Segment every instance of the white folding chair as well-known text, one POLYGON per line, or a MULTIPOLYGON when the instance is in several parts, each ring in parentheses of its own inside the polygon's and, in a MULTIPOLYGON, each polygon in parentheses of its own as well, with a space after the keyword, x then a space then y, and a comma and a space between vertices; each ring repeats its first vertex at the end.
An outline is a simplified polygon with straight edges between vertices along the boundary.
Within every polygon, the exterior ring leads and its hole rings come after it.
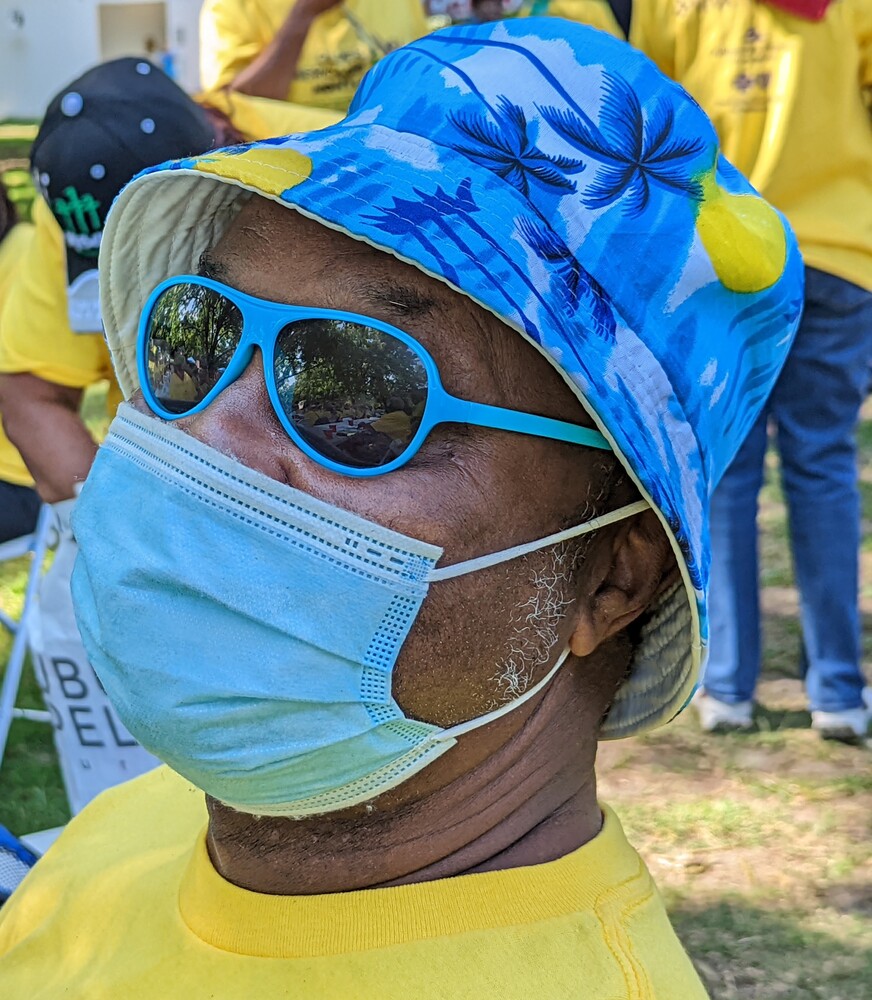
POLYGON ((51 507, 44 504, 41 508, 35 530, 32 534, 0 544, 0 563, 31 554, 31 564, 27 580, 21 617, 16 621, 0 609, 0 624, 13 635, 13 643, 0 690, 0 766, 4 757, 11 723, 15 718, 50 723, 51 717, 47 711, 19 708, 16 703, 27 650, 27 621, 37 589, 44 560, 51 541, 54 529, 54 519, 51 507))

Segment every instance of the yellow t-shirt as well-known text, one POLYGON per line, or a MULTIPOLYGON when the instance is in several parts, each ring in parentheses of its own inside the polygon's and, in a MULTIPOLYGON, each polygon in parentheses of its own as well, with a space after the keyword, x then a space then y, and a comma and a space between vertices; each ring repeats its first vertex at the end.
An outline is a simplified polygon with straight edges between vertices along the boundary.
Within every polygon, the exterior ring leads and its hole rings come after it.
MULTIPOLYGON (((0 311, 9 294, 21 260, 24 256, 26 247, 33 235, 34 227, 27 223, 19 223, 10 230, 0 244, 0 311)), ((33 481, 18 452, 5 435, 0 425, 0 480, 18 485, 33 486, 33 481)))
POLYGON ((4 302, 12 287, 15 274, 26 247, 34 231, 33 224, 22 222, 12 227, 0 244, 0 306, 4 302))
POLYGON ((212 867, 205 845, 203 796, 165 767, 104 792, 75 819, 0 912, 0 979, 4 1000, 187 1000, 209 997, 234 1000, 286 997, 325 1000, 579 1000, 705 1000, 705 992, 672 929, 647 869, 626 841, 616 816, 606 809, 604 828, 593 841, 556 862, 514 870, 465 876, 408 886, 316 896, 289 897, 252 893, 224 881, 212 867))
MULTIPOLYGON (((66 259, 62 232, 44 199, 38 198, 34 207, 34 226, 24 246, 15 278, 0 312, 0 373, 30 373, 40 378, 63 386, 83 389, 107 378, 111 382, 106 404, 109 414, 113 414, 122 397, 113 373, 109 352, 102 332, 74 333, 68 319, 66 259)), ((13 482, 30 482, 30 477, 17 452, 9 445, 9 450, 0 450, 0 478, 13 482)))
MULTIPOLYGON (((756 0, 721 0, 717 3, 690 3, 677 0, 635 0, 629 39, 696 98, 716 126, 724 153, 790 221, 807 264, 872 290, 872 125, 863 92, 872 85, 872 0, 842 0, 831 5, 820 23, 803 19, 756 0)), ((549 12, 605 27, 591 20, 593 10, 602 19, 605 0, 552 0, 549 12)))
MULTIPOLYGON (((427 28, 421 0, 349 0, 318 16, 313 23, 301 52, 296 75, 287 97, 288 101, 305 108, 345 113, 363 74, 388 52, 426 34, 427 28)), ((294 6, 296 0, 205 0, 200 14, 201 80, 206 91, 215 91, 227 86, 271 41, 294 6)), ((303 123, 298 130, 320 126, 303 123)))

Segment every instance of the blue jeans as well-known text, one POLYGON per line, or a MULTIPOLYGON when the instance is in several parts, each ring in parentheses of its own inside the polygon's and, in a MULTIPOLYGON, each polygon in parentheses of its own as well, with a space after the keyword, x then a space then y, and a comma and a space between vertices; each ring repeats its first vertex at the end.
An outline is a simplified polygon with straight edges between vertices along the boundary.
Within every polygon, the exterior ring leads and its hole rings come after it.
POLYGON ((858 583, 860 508, 855 430, 869 383, 869 366, 872 359, 872 293, 822 271, 806 269, 805 310, 794 346, 765 409, 714 493, 711 512, 712 564, 710 591, 711 655, 703 678, 706 691, 724 703, 752 700, 761 664, 760 614, 758 585, 757 496, 762 485, 768 425, 774 426, 789 517, 791 546, 800 601, 808 700, 811 710, 842 711, 862 706, 862 686, 858 583))
POLYGON ((0 480, 0 544, 30 533, 35 529, 41 502, 39 497, 34 489, 0 480))

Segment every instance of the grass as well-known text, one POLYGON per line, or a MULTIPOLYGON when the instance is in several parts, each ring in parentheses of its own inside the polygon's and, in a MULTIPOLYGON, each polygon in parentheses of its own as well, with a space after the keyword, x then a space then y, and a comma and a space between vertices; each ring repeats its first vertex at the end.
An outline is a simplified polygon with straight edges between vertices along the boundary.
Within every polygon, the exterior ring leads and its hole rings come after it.
POLYGON ((674 923, 714 996, 718 1000, 775 1000, 863 1000, 869 996, 868 987, 872 979, 872 956, 865 921, 855 917, 833 918, 825 914, 787 909, 773 911, 761 901, 756 905, 743 895, 725 893, 719 900, 701 903, 669 894, 667 898, 674 923))
MULTIPOLYGON (((714 737, 701 733, 692 713, 686 713, 670 726, 638 739, 603 746, 600 753, 600 787, 603 798, 616 808, 633 843, 640 849, 663 893, 675 927, 715 1000, 869 1000, 872 993, 872 772, 869 748, 822 742, 812 733, 798 670, 800 635, 785 511, 774 457, 770 455, 760 510, 764 624, 764 670, 758 695, 762 706, 755 732, 714 737)), ((872 526, 872 418, 860 425, 861 481, 865 521, 872 526)), ((872 649, 872 532, 868 532, 861 556, 863 575, 864 650, 868 661, 872 649)))
MULTIPOLYGON (((68 819, 69 814, 53 744, 51 728, 43 724, 25 721, 15 721, 11 728, 6 752, 0 772, 0 823, 19 834, 60 825, 68 819)), ((19 616, 30 560, 22 559, 0 565, 0 604, 6 612, 19 616)), ((43 708, 37 682, 28 661, 22 681, 17 704, 22 707, 43 708)), ((0 630, 0 662, 6 663, 12 639, 5 630, 0 630)))
POLYGON ((10 199, 16 207, 19 220, 28 221, 32 218, 32 208, 36 193, 29 172, 21 168, 13 168, 0 171, 0 180, 6 187, 10 195, 10 199))
MULTIPOLYGON (((605 745, 600 752, 600 787, 603 798, 616 808, 632 842, 640 849, 664 895, 674 924, 714 1000, 868 1000, 872 995, 872 763, 868 748, 821 742, 812 734, 798 669, 801 638, 787 522, 775 455, 767 458, 768 481, 760 497, 762 599, 764 612, 764 664, 756 732, 715 737, 702 734, 691 712, 683 715, 671 726, 638 739, 605 745)), ((861 556, 865 656, 872 655, 872 502, 872 418, 859 426, 861 489, 866 530, 861 556)))
POLYGON ((800 682, 766 670, 759 696, 784 721, 771 730, 714 737, 700 733, 695 719, 687 713, 665 730, 601 750, 600 785, 602 796, 616 808, 631 841, 639 848, 664 896, 675 927, 715 1000, 813 1000, 868 1000, 872 993, 872 778, 868 748, 821 743, 809 729, 800 682))
POLYGON ((28 220, 31 216, 31 209, 35 194, 29 169, 30 146, 36 131, 36 123, 8 119, 0 122, 0 180, 8 188, 12 200, 16 205, 21 218, 28 220))

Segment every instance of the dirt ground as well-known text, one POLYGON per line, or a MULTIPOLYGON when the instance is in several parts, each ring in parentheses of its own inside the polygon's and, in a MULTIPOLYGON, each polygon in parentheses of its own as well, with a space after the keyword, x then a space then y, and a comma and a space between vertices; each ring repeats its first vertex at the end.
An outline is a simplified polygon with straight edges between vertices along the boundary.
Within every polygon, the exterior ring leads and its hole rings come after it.
MULTIPOLYGON (((766 1000, 777 997, 831 1000, 871 1000, 872 989, 872 746, 822 742, 812 731, 800 680, 769 671, 759 690, 758 730, 750 734, 710 735, 701 733, 692 710, 665 730, 639 739, 603 745, 599 756, 600 795, 619 812, 632 842, 639 848, 666 899, 676 927, 715 1000, 766 1000)), ((766 593, 771 626, 779 624, 772 612, 792 595, 766 593)))

